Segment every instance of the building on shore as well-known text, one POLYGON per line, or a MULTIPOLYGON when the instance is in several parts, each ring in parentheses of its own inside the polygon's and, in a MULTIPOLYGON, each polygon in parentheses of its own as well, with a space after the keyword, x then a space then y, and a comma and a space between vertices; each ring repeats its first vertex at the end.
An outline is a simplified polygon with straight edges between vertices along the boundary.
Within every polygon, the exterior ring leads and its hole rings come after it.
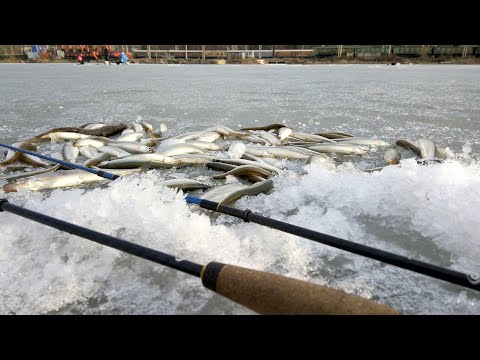
MULTIPOLYGON (((408 58, 431 57, 480 57, 480 45, 108 45, 114 54, 124 51, 133 59, 204 59, 276 59, 299 58, 332 58, 363 59, 376 58, 384 56, 395 56, 408 58)), ((101 57, 101 50, 104 45, 0 45, 0 57, 14 57, 35 59, 40 58, 50 59, 57 58, 75 59, 80 51, 88 59, 95 60, 101 57)))

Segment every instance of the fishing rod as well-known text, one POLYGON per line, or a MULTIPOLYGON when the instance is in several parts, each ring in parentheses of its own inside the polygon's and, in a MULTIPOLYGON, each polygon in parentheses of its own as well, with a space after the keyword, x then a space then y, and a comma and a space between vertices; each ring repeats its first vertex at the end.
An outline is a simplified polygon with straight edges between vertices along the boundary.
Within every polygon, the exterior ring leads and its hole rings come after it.
POLYGON ((81 165, 64 161, 57 159, 41 154, 31 151, 0 143, 0 146, 8 148, 12 150, 22 152, 28 154, 47 160, 55 162, 61 164, 66 167, 79 169, 95 174, 99 176, 107 179, 114 180, 121 176, 110 173, 85 167, 81 165))
MULTIPOLYGON (((230 215, 241 219, 247 222, 252 222, 272 228, 330 246, 405 269, 475 290, 480 291, 480 278, 453 270, 444 268, 431 264, 364 245, 283 222, 260 215, 248 210, 243 210, 231 207, 215 202, 189 195, 187 195, 185 199, 188 203, 195 204, 205 209, 230 215)), ((42 158, 56 162, 64 163, 71 167, 74 167, 95 173, 99 171, 76 164, 70 163, 43 155, 42 158)), ((8 145, 8 147, 17 151, 27 152, 36 156, 41 155, 30 151, 13 147, 8 145)), ((120 176, 101 171, 102 175, 110 175, 106 178, 116 177, 120 176)), ((1 143, 0 146, 6 146, 1 143)))
POLYGON ((365 298, 321 285, 270 273, 217 262, 211 262, 206 265, 202 265, 186 260, 177 260, 174 256, 83 227, 12 204, 6 199, 0 199, 0 212, 5 211, 95 242, 183 272, 200 278, 204 287, 260 314, 270 315, 274 314, 283 315, 293 314, 298 315, 314 314, 321 315, 395 315, 400 313, 386 304, 381 304, 365 298))
POLYGON ((231 207, 212 201, 188 195, 184 198, 189 203, 196 204, 205 209, 230 215, 241 219, 245 222, 251 222, 266 226, 284 232, 309 239, 310 240, 347 251, 399 267, 472 289, 480 291, 480 278, 475 276, 466 274, 453 270, 445 268, 375 248, 318 232, 270 218, 255 213, 249 210, 243 210, 231 207))

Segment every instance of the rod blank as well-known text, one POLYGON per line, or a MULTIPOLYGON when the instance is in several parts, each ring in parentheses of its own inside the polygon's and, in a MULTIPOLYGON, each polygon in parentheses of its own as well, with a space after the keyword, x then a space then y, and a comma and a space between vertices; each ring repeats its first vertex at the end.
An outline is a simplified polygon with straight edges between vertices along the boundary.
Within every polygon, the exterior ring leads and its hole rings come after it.
POLYGON ((189 194, 186 198, 187 202, 196 204, 203 208, 233 216, 241 219, 247 222, 252 222, 272 228, 330 246, 392 265, 468 288, 480 291, 480 281, 471 275, 466 274, 456 271, 406 257, 329 235, 321 233, 260 215, 248 210, 237 209, 208 200, 194 197, 189 194))

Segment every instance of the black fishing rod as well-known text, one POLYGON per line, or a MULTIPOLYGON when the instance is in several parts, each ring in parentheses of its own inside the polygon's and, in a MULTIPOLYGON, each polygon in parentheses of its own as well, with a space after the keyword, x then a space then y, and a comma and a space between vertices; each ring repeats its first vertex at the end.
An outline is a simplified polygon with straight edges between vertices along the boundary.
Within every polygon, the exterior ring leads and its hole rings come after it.
POLYGON ((320 314, 324 315, 339 314, 345 315, 354 314, 395 315, 399 312, 384 304, 380 304, 371 300, 339 290, 316 284, 274 274, 217 262, 211 262, 204 266, 187 260, 177 260, 174 256, 136 244, 52 217, 9 203, 7 199, 0 199, 0 212, 5 211, 95 242, 186 273, 200 278, 205 287, 227 298, 260 314, 320 314))
POLYGON ((255 213, 249 210, 243 210, 223 205, 219 203, 189 195, 187 195, 185 200, 189 203, 196 204, 205 209, 230 215, 241 219, 246 222, 252 222, 272 228, 317 242, 380 261, 405 269, 409 270, 479 291, 480 291, 480 278, 413 259, 343 239, 311 230, 263 216, 255 213))
MULTIPOLYGON (((252 222, 272 228, 317 242, 389 264, 458 285, 480 291, 480 278, 470 275, 406 257, 350 241, 304 228, 259 215, 249 210, 243 210, 231 207, 215 202, 188 195, 184 198, 188 203, 195 204, 205 209, 230 215, 241 219, 247 222, 252 222)), ((95 173, 99 171, 76 164, 70 163, 43 155, 42 158, 74 167, 95 173)), ((27 152, 36 156, 41 155, 27 150, 15 148, 11 146, 6 146, 20 152, 27 152)), ((101 171, 102 175, 107 175, 116 178, 120 176, 101 171)))
POLYGON ((8 148, 12 150, 22 152, 28 154, 51 161, 61 164, 66 167, 79 169, 95 174, 99 176, 107 179, 114 180, 121 176, 110 173, 98 170, 93 169, 77 164, 64 161, 57 159, 41 154, 31 151, 0 143, 0 146, 8 148))

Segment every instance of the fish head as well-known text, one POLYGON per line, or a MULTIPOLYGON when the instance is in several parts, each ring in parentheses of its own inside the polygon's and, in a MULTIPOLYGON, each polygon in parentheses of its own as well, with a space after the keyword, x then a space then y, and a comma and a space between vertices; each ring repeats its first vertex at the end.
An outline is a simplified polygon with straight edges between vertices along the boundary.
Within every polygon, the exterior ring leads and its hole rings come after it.
POLYGON ((401 154, 398 151, 398 150, 391 148, 390 148, 386 150, 384 154, 384 160, 385 160, 387 164, 391 165, 396 164, 398 164, 401 158, 401 154))

